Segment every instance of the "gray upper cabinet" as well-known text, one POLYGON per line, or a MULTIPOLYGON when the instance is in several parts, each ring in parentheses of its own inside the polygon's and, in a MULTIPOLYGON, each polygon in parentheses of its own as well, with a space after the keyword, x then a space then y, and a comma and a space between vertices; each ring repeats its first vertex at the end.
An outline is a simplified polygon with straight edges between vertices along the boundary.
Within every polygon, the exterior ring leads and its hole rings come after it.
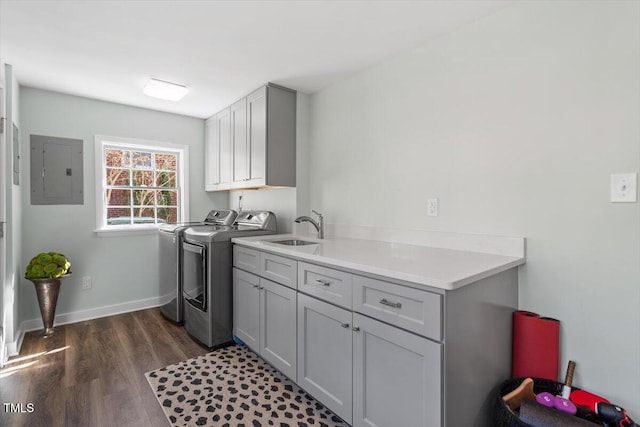
MULTIPOLYGON (((206 190, 211 191, 272 186, 285 186, 292 187, 296 185, 296 92, 290 89, 268 83, 224 110, 228 112, 229 145, 224 149, 221 140, 217 141, 213 138, 209 138, 209 122, 207 125, 206 190), (218 167, 222 176, 221 164, 230 165, 230 183, 223 185, 210 183, 216 178, 218 167)), ((219 120, 215 126, 221 126, 219 120)))
POLYGON ((232 173, 231 188, 243 188, 249 176, 248 171, 248 163, 247 124, 247 108, 246 97, 234 103, 230 108, 231 116, 232 144, 232 173))
POLYGON ((230 188, 231 174, 231 119, 230 108, 226 108, 217 114, 208 119, 206 123, 206 148, 205 187, 206 191, 228 190, 230 188))
POLYGON ((265 185, 266 167, 267 119, 267 87, 263 87, 254 92, 247 97, 247 115, 248 119, 247 128, 248 130, 247 135, 248 151, 247 155, 248 169, 247 185, 252 186, 260 186, 265 185))
POLYGON ((217 131, 216 115, 206 120, 206 124, 205 135, 206 139, 205 152, 206 163, 205 174, 205 189, 211 192, 220 181, 220 174, 219 161, 220 157, 219 148, 219 139, 216 138, 217 131))

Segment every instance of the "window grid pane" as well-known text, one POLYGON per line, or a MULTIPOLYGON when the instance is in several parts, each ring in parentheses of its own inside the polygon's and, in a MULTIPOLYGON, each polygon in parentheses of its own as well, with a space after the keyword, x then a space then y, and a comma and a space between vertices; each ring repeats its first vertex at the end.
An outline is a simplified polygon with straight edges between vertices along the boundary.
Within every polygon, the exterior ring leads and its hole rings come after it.
POLYGON ((163 171, 176 171, 177 165, 177 155, 168 153, 155 153, 155 159, 156 169, 163 171))

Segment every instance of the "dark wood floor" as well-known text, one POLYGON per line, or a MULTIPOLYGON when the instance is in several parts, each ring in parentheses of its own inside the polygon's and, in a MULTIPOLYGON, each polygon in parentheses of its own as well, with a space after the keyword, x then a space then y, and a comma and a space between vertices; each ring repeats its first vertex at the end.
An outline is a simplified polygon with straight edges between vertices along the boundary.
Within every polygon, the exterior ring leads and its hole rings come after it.
POLYGON ((143 373, 209 352, 195 343, 182 328, 164 319, 157 308, 56 327, 56 335, 47 339, 39 338, 39 331, 26 334, 19 356, 13 357, 0 371, 0 426, 65 426, 106 426, 167 426, 168 422, 146 380, 143 373), (22 404, 23 413, 11 413, 5 403, 22 404), (33 404, 33 413, 28 412, 28 402, 33 404))

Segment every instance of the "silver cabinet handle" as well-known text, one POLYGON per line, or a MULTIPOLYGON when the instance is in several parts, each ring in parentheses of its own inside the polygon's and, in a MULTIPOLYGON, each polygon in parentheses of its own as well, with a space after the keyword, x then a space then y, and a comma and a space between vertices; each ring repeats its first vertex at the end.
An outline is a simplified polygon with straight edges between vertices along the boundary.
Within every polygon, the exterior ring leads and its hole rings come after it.
POLYGON ((259 285, 253 285, 253 288, 255 288, 259 289, 259 285))
POLYGON ((393 302, 389 301, 385 298, 384 298, 380 300, 380 304, 381 304, 395 308, 401 308, 402 306, 403 305, 399 302, 393 302))
POLYGON ((259 287, 257 288, 261 290, 265 288, 263 286, 259 286, 259 287))
POLYGON ((331 285, 331 282, 319 279, 317 279, 313 282, 316 284, 324 286, 328 286, 327 287, 331 285))
POLYGON ((342 326, 340 327, 345 328, 349 328, 350 325, 348 323, 344 323, 340 325, 342 326))
POLYGON ((360 328, 356 326, 352 328, 352 331, 357 332, 361 331, 360 330, 360 328))

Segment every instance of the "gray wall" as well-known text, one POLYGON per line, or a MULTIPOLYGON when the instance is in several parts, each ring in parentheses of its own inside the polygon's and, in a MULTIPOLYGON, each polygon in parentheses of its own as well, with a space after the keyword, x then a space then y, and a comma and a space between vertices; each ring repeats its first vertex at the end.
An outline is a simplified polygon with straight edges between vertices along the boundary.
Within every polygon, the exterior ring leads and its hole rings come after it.
POLYGON ((364 226, 394 226, 389 220, 399 220, 399 228, 521 236, 527 237, 527 264, 520 269, 520 308, 561 319, 561 372, 569 359, 577 361, 576 384, 609 397, 640 418, 640 205, 609 203, 609 178, 613 172, 637 172, 640 168, 640 3, 631 1, 589 2, 580 1, 546 2, 523 2, 348 78, 311 96, 309 205, 324 212, 327 223, 364 226), (427 198, 440 198, 440 217, 426 217, 427 198))
MULTIPOLYGON (((211 208, 228 208, 227 195, 204 192, 204 120, 126 106, 30 88, 23 87, 21 93, 22 141, 23 165, 29 165, 29 134, 35 134, 82 139, 84 143, 84 205, 35 206, 30 204, 29 189, 29 173, 23 173, 23 243, 22 256, 25 264, 37 253, 51 250, 64 253, 71 261, 73 274, 63 282, 57 309, 57 315, 159 297, 157 238, 155 234, 118 237, 100 237, 94 233, 95 224, 94 134, 179 143, 189 146, 190 215, 192 220, 202 219, 211 208), (93 289, 81 290, 81 276, 92 276, 93 289)), ((22 320, 39 319, 39 312, 33 286, 22 283, 22 320)))

